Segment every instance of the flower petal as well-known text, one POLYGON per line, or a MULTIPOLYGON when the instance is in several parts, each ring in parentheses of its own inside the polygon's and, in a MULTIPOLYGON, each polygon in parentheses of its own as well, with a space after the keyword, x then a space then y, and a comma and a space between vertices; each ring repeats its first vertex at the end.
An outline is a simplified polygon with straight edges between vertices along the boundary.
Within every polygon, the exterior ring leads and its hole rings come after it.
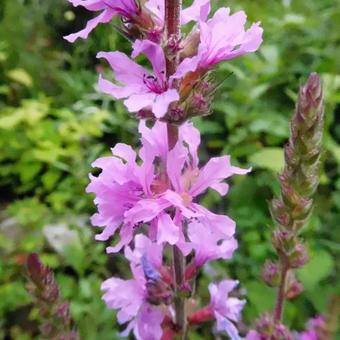
POLYGON ((168 242, 170 245, 174 245, 179 239, 179 227, 175 225, 175 224, 171 218, 168 214, 161 214, 158 218, 157 240, 157 243, 160 244, 164 242, 168 242))
POLYGON ((94 18, 88 21, 85 28, 79 32, 64 36, 65 37, 63 38, 72 43, 79 38, 86 39, 91 31, 99 24, 102 23, 107 23, 112 20, 112 19, 115 14, 114 10, 109 9, 105 9, 101 14, 94 18))

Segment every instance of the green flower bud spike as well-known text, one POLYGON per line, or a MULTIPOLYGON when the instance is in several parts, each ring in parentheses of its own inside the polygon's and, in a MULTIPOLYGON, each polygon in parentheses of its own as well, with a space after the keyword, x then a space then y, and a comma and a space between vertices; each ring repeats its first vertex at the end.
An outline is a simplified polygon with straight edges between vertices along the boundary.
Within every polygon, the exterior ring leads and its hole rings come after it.
POLYGON ((284 301, 287 294, 287 278, 290 270, 303 266, 308 260, 307 250, 299 238, 299 234, 311 213, 313 206, 313 196, 319 183, 320 161, 322 150, 323 122, 324 118, 323 99, 320 77, 314 73, 309 76, 307 83, 301 87, 295 112, 291 121, 289 141, 285 147, 285 163, 283 171, 279 176, 281 191, 280 196, 272 200, 270 207, 272 217, 278 226, 274 232, 273 241, 274 247, 279 257, 280 279, 274 313, 274 322, 280 323, 282 318, 284 301))

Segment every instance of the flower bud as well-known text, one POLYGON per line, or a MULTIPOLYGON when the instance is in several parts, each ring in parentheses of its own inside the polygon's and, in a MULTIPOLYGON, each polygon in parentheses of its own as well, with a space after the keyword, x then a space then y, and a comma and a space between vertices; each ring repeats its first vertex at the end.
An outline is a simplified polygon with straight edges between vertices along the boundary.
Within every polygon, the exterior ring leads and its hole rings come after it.
POLYGON ((293 340, 293 337, 290 331, 287 327, 280 323, 274 323, 273 319, 272 318, 269 314, 265 314, 257 321, 256 326, 257 338, 262 340, 293 340))
POLYGON ((297 281, 298 280, 294 280, 290 283, 289 284, 286 293, 286 295, 287 299, 292 300, 299 296, 302 292, 303 292, 304 288, 301 282, 297 281))
POLYGON ((302 244, 301 243, 297 243, 294 248, 292 252, 290 254, 288 260, 291 267, 292 268, 299 268, 301 267, 308 262, 309 259, 306 247, 302 244))
POLYGON ((275 287, 279 285, 280 281, 280 268, 278 264, 267 260, 263 267, 262 273, 262 277, 265 283, 271 287, 275 287))

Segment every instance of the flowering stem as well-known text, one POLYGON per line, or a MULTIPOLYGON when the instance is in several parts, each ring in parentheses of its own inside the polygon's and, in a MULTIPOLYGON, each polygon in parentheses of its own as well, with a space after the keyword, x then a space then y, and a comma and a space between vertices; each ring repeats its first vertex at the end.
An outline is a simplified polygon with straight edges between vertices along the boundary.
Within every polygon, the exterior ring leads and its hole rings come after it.
MULTIPOLYGON (((181 33, 180 30, 180 16, 182 5, 182 0, 165 0, 165 22, 166 38, 169 44, 170 41, 175 42, 179 42, 181 33)), ((168 77, 174 73, 175 73, 179 58, 179 54, 177 52, 173 58, 167 58, 167 75, 168 77)))
POLYGON ((283 311, 285 296, 287 274, 289 269, 289 266, 283 261, 282 260, 281 271, 281 278, 276 299, 276 301, 274 313, 274 322, 276 323, 281 322, 283 311))
MULTIPOLYGON (((175 307, 175 322, 176 324, 185 339, 186 330, 185 332, 186 326, 185 299, 180 295, 181 286, 183 285, 185 276, 185 258, 180 250, 177 246, 172 246, 173 264, 173 271, 176 296, 174 301, 175 307)), ((180 30, 180 15, 182 4, 182 0, 165 0, 165 22, 166 38, 168 42, 179 41, 181 33, 180 30)), ((175 146, 178 140, 178 127, 171 124, 167 124, 168 140, 168 146, 170 151, 175 146)), ((167 76, 170 77, 176 70, 178 63, 179 56, 177 52, 175 55, 171 55, 167 57, 167 76)))
MULTIPOLYGON (((185 334, 186 325, 185 304, 185 298, 180 296, 180 291, 185 279, 185 258, 180 250, 177 246, 173 246, 172 251, 174 284, 176 293, 174 301, 175 309, 175 321, 176 325, 181 332, 185 334)), ((178 138, 178 127, 167 123, 168 141, 169 151, 176 145, 178 138)))

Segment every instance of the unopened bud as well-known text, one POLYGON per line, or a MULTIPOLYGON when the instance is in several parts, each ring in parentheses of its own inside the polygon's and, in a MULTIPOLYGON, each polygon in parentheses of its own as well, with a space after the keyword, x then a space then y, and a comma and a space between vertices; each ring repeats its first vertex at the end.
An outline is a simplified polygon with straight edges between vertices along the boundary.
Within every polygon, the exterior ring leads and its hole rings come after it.
POLYGON ((200 40, 200 36, 199 31, 195 31, 190 34, 187 37, 182 43, 181 46, 181 51, 180 56, 181 60, 185 59, 186 58, 192 57, 197 54, 197 51, 200 40))
POLYGON ((204 322, 214 320, 215 316, 214 317, 214 312, 211 306, 207 306, 195 312, 188 317, 188 321, 190 325, 198 325, 204 322))
POLYGON ((272 318, 269 314, 265 314, 257 321, 256 326, 256 331, 258 335, 259 339, 268 340, 293 340, 293 337, 291 333, 287 327, 280 323, 275 323, 272 318))
POLYGON ((279 285, 281 276, 280 273, 280 268, 278 264, 271 261, 266 261, 263 268, 262 273, 262 277, 265 283, 272 287, 275 287, 279 285))
POLYGON ((282 254, 289 254, 294 247, 296 242, 294 233, 291 232, 286 230, 275 230, 273 235, 272 242, 275 248, 278 252, 282 254))
POLYGON ((299 296, 302 292, 303 292, 304 288, 301 282, 294 280, 294 281, 290 283, 287 289, 286 294, 287 299, 292 300, 299 296))
POLYGON ((301 267, 308 262, 309 259, 307 250, 305 246, 303 244, 299 243, 297 244, 296 244, 293 250, 290 254, 288 259, 289 261, 290 266, 293 268, 299 268, 301 267))

